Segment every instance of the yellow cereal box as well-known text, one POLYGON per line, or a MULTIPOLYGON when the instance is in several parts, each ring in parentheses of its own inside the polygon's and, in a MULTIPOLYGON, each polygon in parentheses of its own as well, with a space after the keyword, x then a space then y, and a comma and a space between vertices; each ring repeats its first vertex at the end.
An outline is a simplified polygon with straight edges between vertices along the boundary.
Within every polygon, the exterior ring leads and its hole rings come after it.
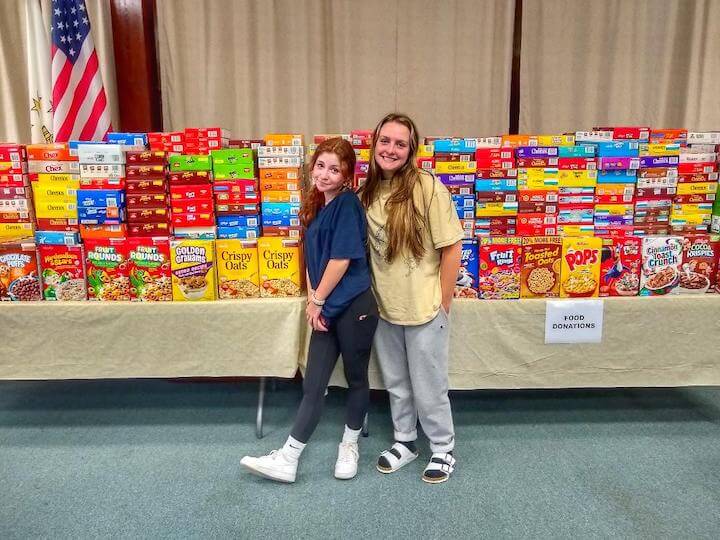
POLYGON ((175 239, 170 242, 171 254, 172 290, 174 301, 192 301, 215 300, 217 297, 214 241, 197 239, 175 239))
POLYGON ((692 183, 680 183, 677 187, 677 194, 681 195, 690 194, 706 194, 717 193, 718 189, 718 182, 694 182, 692 183))
POLYGON ((258 241, 260 293, 260 297, 279 297, 300 296, 304 281, 304 267, 302 257, 301 240, 282 237, 261 237, 258 241))
POLYGON ((220 300, 229 299, 252 298, 260 296, 259 279, 258 249, 256 240, 227 239, 223 240, 216 240, 216 254, 218 281, 218 292, 220 300))
POLYGON ((292 134, 288 133, 284 134, 279 134, 275 133, 273 134, 266 134, 264 137, 265 144, 268 146, 303 146, 304 142, 304 138, 302 134, 292 134))
POLYGON ((558 174, 558 185, 561 187, 594 187, 597 182, 597 170, 560 170, 558 174))
POLYGON ((559 134, 557 135, 541 135, 531 136, 529 141, 531 146, 573 146, 575 143, 575 134, 559 134))
POLYGON ((475 173, 477 169, 477 163, 473 160, 468 162, 437 162, 435 166, 435 172, 438 174, 464 174, 475 173))
POLYGON ((32 237, 34 233, 33 223, 0 223, 0 238, 4 239, 11 238, 17 238, 32 237))
POLYGON ((564 298, 573 297, 598 297, 602 246, 602 238, 590 237, 565 237, 563 241, 560 296, 564 298))
POLYGON ((431 143, 430 145, 420 145, 418 146, 417 157, 433 157, 434 155, 434 147, 431 143))

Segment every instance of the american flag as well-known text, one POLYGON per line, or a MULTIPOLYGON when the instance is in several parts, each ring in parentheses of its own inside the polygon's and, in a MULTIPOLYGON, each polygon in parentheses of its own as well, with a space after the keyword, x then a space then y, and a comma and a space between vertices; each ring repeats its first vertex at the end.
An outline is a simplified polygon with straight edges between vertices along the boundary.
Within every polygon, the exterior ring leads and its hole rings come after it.
POLYGON ((110 129, 110 113, 104 88, 96 52, 90 30, 90 23, 84 0, 52 0, 52 44, 51 48, 52 72, 53 122, 55 141, 64 142, 71 140, 101 140, 110 129))

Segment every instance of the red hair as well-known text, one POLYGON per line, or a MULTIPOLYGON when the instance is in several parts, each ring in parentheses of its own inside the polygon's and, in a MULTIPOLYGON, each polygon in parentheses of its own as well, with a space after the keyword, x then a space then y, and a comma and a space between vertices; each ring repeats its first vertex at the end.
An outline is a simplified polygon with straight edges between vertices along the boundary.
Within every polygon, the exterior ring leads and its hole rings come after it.
MULTIPOLYGON (((355 152, 351 145, 347 140, 338 137, 325 140, 317 146, 309 164, 309 175, 311 175, 319 156, 324 153, 331 153, 336 155, 339 161, 341 172, 346 181, 350 181, 354 173, 356 160, 355 152)), ((300 221, 303 227, 307 228, 317 215, 325 203, 324 195, 315 186, 310 176, 308 187, 304 196, 299 214, 300 221)))

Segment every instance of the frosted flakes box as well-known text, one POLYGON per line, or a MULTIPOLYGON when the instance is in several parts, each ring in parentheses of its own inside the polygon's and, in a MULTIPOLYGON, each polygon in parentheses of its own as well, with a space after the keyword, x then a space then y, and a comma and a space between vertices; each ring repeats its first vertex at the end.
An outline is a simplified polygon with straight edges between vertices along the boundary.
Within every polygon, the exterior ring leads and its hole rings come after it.
POLYGON ((277 236, 279 237, 263 237, 258 239, 260 290, 261 297, 283 297, 300 296, 303 287, 304 277, 304 267, 302 259, 302 252, 300 240, 296 239, 277 236))
POLYGON ((598 297, 602 243, 602 239, 595 237, 565 237, 563 241, 561 279, 560 296, 564 298, 583 297, 598 297))
POLYGON ((134 237, 128 239, 129 261, 129 270, 132 299, 140 301, 172 301, 172 294, 170 252, 169 239, 165 237, 134 237))
POLYGON ((87 289, 86 284, 84 247, 80 245, 54 245, 47 244, 38 246, 42 279, 42 291, 44 299, 50 301, 79 301, 87 299, 87 289))
POLYGON ((715 289, 717 281, 718 259, 720 252, 720 235, 700 234, 686 236, 683 240, 683 252, 677 292, 681 294, 702 294, 715 289))
POLYGON ((38 270, 38 261, 35 242, 31 238, 0 242, 0 301, 37 301, 42 299, 38 270))
POLYGON ((196 239, 186 239, 173 239, 170 243, 172 281, 172 292, 174 301, 196 301, 213 300, 217 298, 215 256, 214 240, 196 239))
POLYGON ((641 262, 641 238, 617 238, 603 238, 602 243, 600 285, 599 296, 635 296, 639 293, 641 262))
POLYGON ((255 298, 260 296, 258 249, 257 240, 225 239, 216 241, 216 253, 219 296, 220 300, 229 299, 255 298))
POLYGON ((459 298, 477 298, 478 274, 478 244, 476 240, 469 239, 462 242, 461 261, 454 291, 454 297, 459 298))
POLYGON ((562 260, 562 239, 557 236, 528 236, 522 238, 521 294, 521 298, 554 298, 559 296, 560 290, 560 280, 562 260))
POLYGON ((521 237, 504 236, 506 237, 480 238, 479 258, 478 297, 482 299, 516 299, 520 297, 522 241, 521 237))
POLYGON ((683 238, 679 236, 649 236, 642 239, 642 269, 640 283, 640 296, 647 296, 663 295, 675 293, 679 280, 679 274, 682 262, 683 244, 683 238))
POLYGON ((128 258, 127 243, 125 238, 102 238, 94 239, 86 238, 85 242, 86 254, 86 266, 88 290, 88 296, 90 300, 108 301, 130 301, 130 282, 128 268, 128 258))

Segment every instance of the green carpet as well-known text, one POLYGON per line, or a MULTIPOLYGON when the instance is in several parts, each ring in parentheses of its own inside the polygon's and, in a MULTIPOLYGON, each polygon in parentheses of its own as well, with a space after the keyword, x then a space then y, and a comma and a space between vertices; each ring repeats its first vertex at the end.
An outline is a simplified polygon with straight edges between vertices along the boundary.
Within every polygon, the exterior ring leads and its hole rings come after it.
POLYGON ((254 434, 257 383, 139 381, 0 383, 0 535, 4 538, 409 538, 718 538, 720 527, 720 389, 685 389, 464 392, 451 394, 456 419, 458 467, 454 476, 444 485, 427 485, 419 479, 429 453, 422 439, 422 458, 392 476, 374 471, 376 455, 390 443, 392 433, 386 395, 373 392, 370 415, 370 437, 361 441, 360 474, 352 481, 337 481, 332 475, 337 445, 342 432, 344 391, 331 389, 323 419, 303 456, 296 485, 276 484, 247 474, 239 465, 241 455, 265 453, 285 442, 300 395, 299 384, 284 382, 267 395, 265 438, 257 441, 254 434))

